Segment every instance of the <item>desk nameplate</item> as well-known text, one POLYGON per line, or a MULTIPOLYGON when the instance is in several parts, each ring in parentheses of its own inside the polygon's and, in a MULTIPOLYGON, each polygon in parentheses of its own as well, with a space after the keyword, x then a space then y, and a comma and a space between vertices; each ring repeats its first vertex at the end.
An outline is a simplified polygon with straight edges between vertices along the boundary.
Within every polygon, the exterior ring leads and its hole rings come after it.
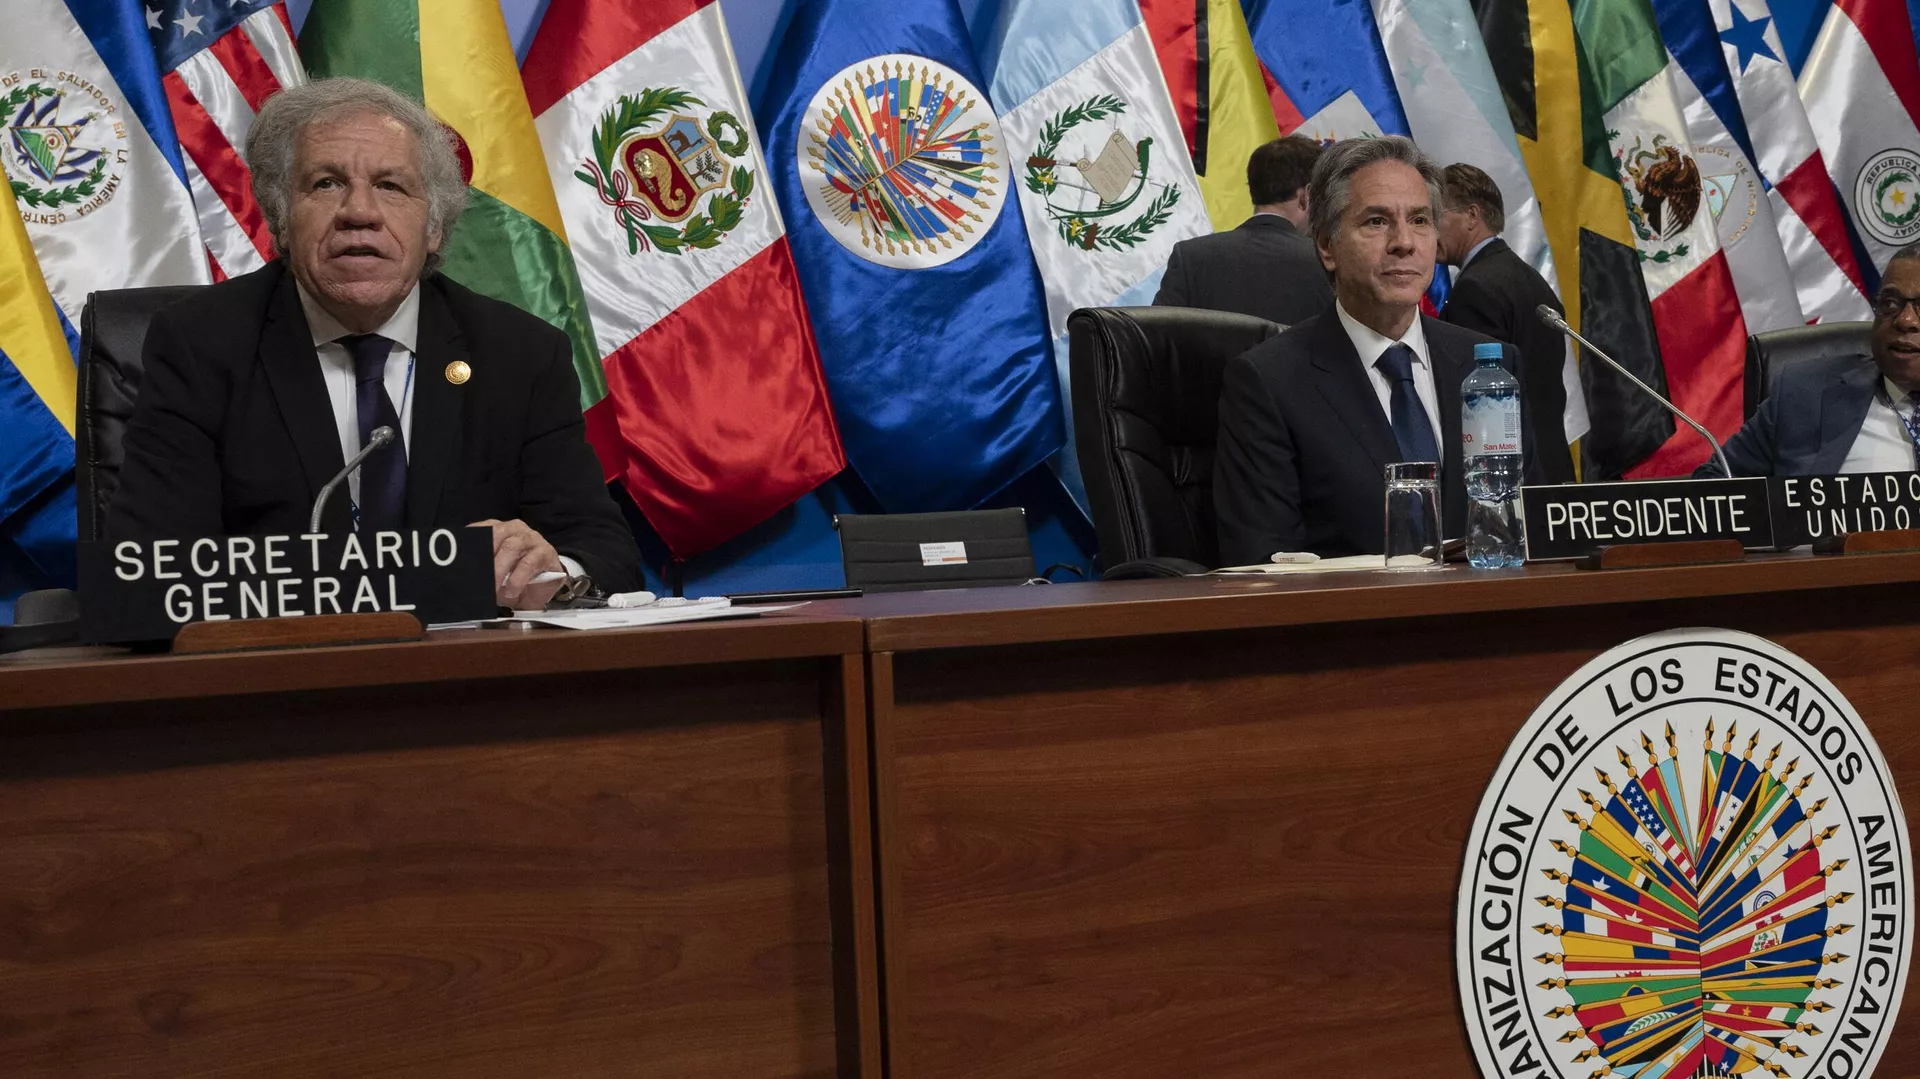
POLYGON ((411 612, 423 623, 482 619, 495 614, 490 528, 471 527, 340 535, 232 536, 84 543, 78 548, 83 640, 93 644, 171 639, 182 626, 196 622, 379 612, 411 612))
POLYGON ((1768 480, 1760 478, 1702 480, 1685 479, 1523 487, 1521 494, 1526 536, 1526 558, 1532 561, 1578 558, 1610 545, 1733 539, 1747 549, 1771 549, 1775 544, 1768 480))

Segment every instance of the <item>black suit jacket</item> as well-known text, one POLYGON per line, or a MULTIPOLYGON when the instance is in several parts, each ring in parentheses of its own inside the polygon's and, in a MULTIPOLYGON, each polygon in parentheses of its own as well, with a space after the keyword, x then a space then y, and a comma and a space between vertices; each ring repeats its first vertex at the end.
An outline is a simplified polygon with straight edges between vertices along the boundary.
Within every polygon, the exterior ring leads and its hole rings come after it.
POLYGON ((1181 241, 1175 245, 1153 304, 1160 306, 1184 306, 1243 313, 1288 326, 1323 313, 1331 307, 1334 298, 1329 279, 1312 242, 1282 216, 1263 214, 1254 216, 1234 230, 1181 241))
POLYGON ((1513 345, 1518 354, 1515 376, 1521 383, 1523 400, 1529 414, 1525 438, 1545 483, 1573 483, 1576 477, 1564 427, 1566 396, 1562 376, 1567 351, 1564 337, 1540 321, 1535 310, 1544 303, 1564 315, 1564 307, 1546 280, 1500 239, 1492 239, 1459 273, 1440 316, 1445 321, 1513 345))
MULTIPOLYGON (((1845 354, 1787 363, 1776 373, 1769 392, 1756 411, 1721 449, 1736 476, 1818 476, 1838 474, 1856 440, 1880 387, 1883 376, 1870 354, 1845 354)), ((1719 477, 1718 461, 1711 456, 1692 474, 1697 478, 1719 477)))
MULTIPOLYGON (((1383 552, 1385 465, 1401 459, 1389 418, 1338 315, 1331 311, 1265 342, 1230 362, 1225 370, 1214 478, 1220 556, 1224 565, 1260 564, 1277 551, 1311 551, 1324 557, 1383 552)), ((1421 316, 1433 368, 1442 448, 1442 508, 1444 533, 1451 538, 1464 535, 1466 497, 1463 472, 1461 384, 1474 367, 1473 346, 1490 338, 1421 316)))
MULTIPOLYGON (((106 526, 114 538, 304 533, 317 492, 344 464, 337 428, 311 334, 291 275, 278 259, 261 270, 215 285, 157 314, 145 339, 143 385, 125 436, 125 462, 106 526)), ((422 282, 405 523, 412 528, 459 527, 485 518, 523 519, 609 591, 637 590, 641 583, 637 545, 603 484, 601 467, 587 444, 569 343, 561 332, 531 315, 435 275, 422 282), (455 360, 469 364, 470 380, 455 386, 444 373, 455 360)), ((351 530, 350 505, 342 490, 330 501, 321 527, 332 534, 351 530)))

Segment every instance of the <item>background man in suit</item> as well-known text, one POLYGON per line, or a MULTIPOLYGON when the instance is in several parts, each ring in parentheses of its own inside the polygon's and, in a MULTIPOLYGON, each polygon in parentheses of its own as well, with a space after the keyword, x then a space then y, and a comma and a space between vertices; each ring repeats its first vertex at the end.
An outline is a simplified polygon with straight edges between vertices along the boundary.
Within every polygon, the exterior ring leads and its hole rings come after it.
POLYGON ((1442 207, 1438 232, 1439 261, 1460 270, 1440 316, 1445 321, 1514 345, 1519 367, 1512 372, 1521 383, 1526 420, 1526 442, 1539 466, 1543 483, 1573 483, 1576 477, 1565 431, 1567 346, 1564 337, 1540 321, 1535 310, 1544 303, 1565 314, 1561 302, 1545 279, 1498 237, 1505 224, 1502 194, 1490 176, 1476 167, 1465 163, 1448 166, 1442 173, 1442 207))
MULTIPOLYGON (((1874 318, 1868 355, 1855 353, 1798 362, 1776 371, 1767 397, 1722 450, 1737 476, 1805 476, 1914 470, 1920 438, 1920 414, 1916 414, 1916 390, 1920 390, 1920 252, 1920 243, 1902 249, 1890 259, 1874 302, 1874 318)), ((1695 477, 1718 476, 1718 463, 1712 457, 1695 472, 1695 477)))
POLYGON ((211 287, 157 315, 145 343, 143 388, 126 433, 126 461, 107 527, 113 537, 304 533, 315 495, 379 426, 393 427, 399 438, 372 455, 322 521, 324 532, 491 525, 499 603, 523 609, 544 606, 564 582, 530 583, 542 571, 585 572, 610 592, 640 587, 637 547, 602 482, 601 468, 586 442, 568 341, 560 331, 516 308, 480 296, 434 273, 449 230, 464 208, 466 187, 451 139, 422 106, 376 83, 335 78, 278 93, 261 108, 246 142, 254 189, 283 257, 257 271, 211 287))
POLYGON ((1439 170, 1429 158, 1402 136, 1346 140, 1329 148, 1316 166, 1310 190, 1311 227, 1320 257, 1333 276, 1337 302, 1331 311, 1292 328, 1231 361, 1224 372, 1214 486, 1221 556, 1225 564, 1261 564, 1275 552, 1304 550, 1332 556, 1383 551, 1384 467, 1394 461, 1439 461, 1442 466, 1442 509, 1446 535, 1462 536, 1465 516, 1460 386, 1473 367, 1473 346, 1489 338, 1421 315, 1418 308, 1435 268, 1436 223, 1440 206, 1439 170))
POLYGON ((1304 234, 1308 213, 1308 181, 1322 150, 1318 143, 1302 136, 1287 136, 1256 148, 1247 165, 1248 182, 1256 213, 1235 230, 1176 243, 1153 304, 1161 306, 1185 306, 1243 313, 1289 326, 1324 312, 1333 301, 1333 292, 1311 242, 1304 234))

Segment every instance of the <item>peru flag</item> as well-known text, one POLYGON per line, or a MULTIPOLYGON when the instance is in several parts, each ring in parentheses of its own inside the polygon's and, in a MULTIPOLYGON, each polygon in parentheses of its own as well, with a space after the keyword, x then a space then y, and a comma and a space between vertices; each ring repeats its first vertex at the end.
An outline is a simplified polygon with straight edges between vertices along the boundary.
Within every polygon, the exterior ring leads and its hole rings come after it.
POLYGON ((675 556, 699 554, 765 520, 846 466, 774 191, 719 5, 715 0, 660 0, 638 5, 612 0, 552 0, 522 68, 524 81, 604 362, 607 396, 587 410, 588 434, 610 479, 619 479, 675 556))
POLYGON ((1901 0, 1839 0, 1829 6, 1813 49, 1799 72, 1798 88, 1833 182, 1845 200, 1857 230, 1874 268, 1883 268, 1896 250, 1920 238, 1920 71, 1908 5, 1901 0))

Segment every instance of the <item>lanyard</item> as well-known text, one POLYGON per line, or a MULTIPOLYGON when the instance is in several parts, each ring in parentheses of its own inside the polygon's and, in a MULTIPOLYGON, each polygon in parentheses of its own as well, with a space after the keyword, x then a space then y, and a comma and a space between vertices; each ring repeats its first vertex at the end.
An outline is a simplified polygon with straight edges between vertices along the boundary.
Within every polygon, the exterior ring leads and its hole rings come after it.
POLYGON ((1903 413, 1898 406, 1889 400, 1890 405, 1901 419, 1916 452, 1916 465, 1920 467, 1920 405, 1909 396, 1907 410, 1903 413))

